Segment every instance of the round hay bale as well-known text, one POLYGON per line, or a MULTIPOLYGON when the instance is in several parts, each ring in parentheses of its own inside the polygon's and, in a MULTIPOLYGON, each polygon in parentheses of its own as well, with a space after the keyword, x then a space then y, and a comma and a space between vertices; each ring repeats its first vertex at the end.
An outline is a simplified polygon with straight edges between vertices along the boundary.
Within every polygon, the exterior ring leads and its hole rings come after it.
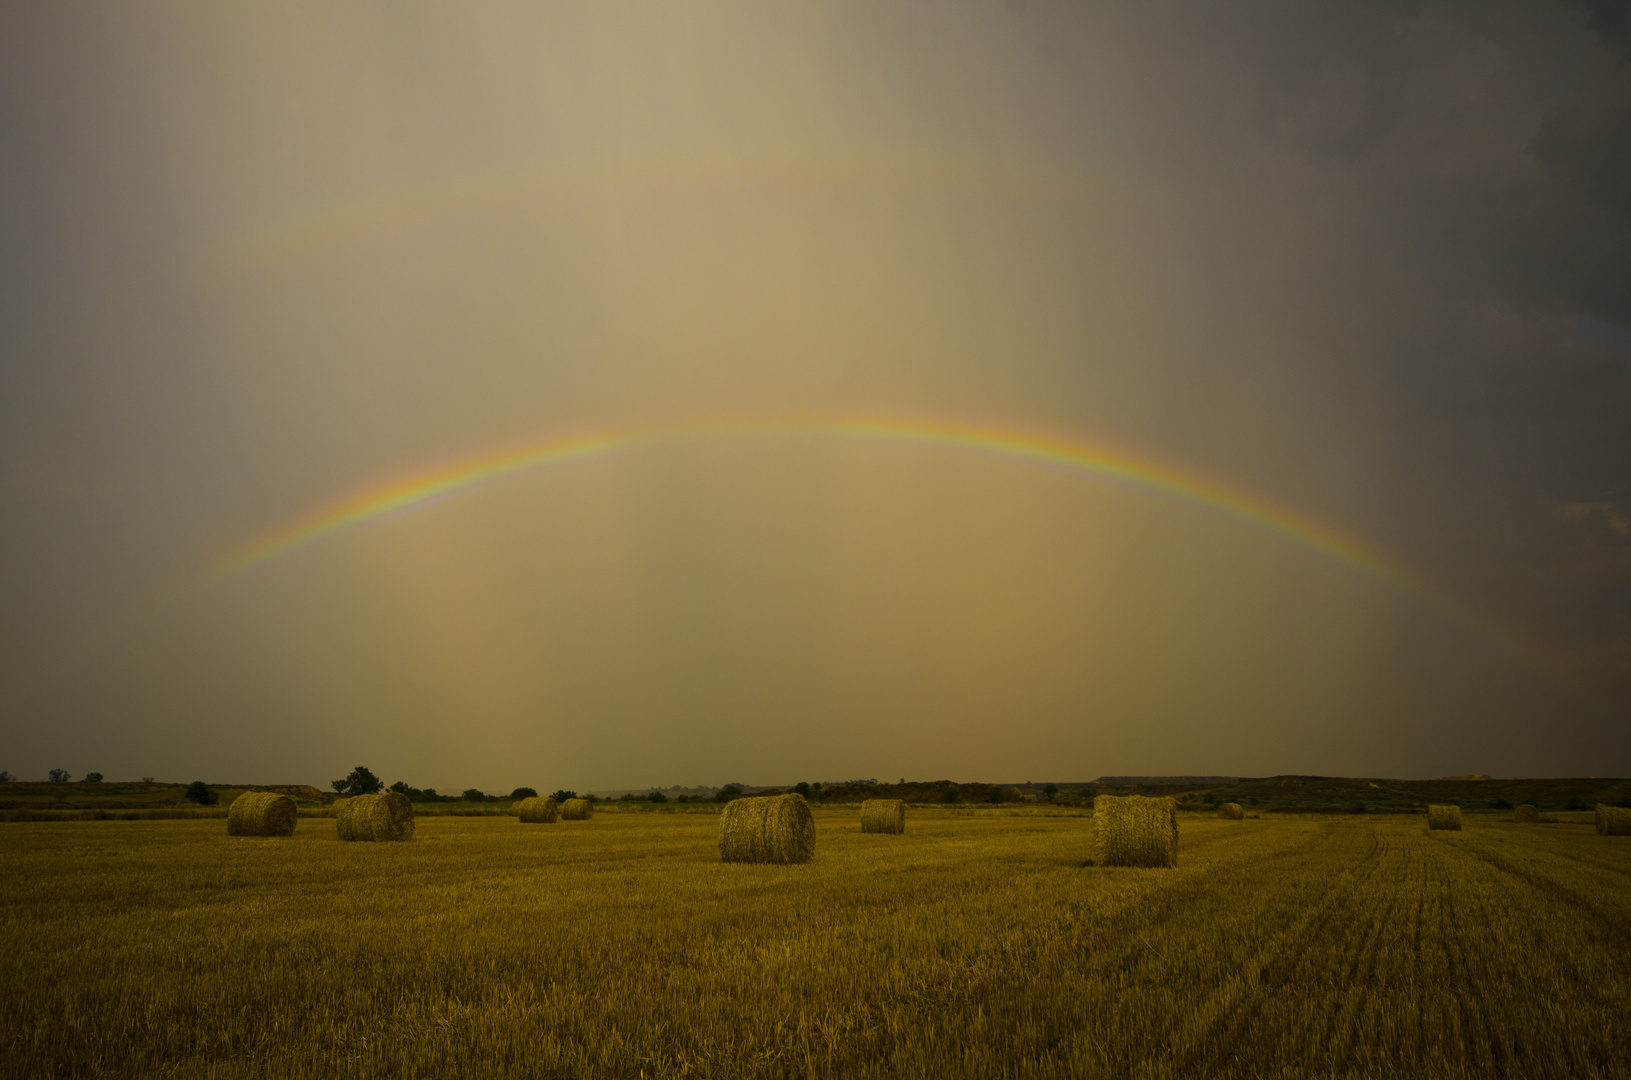
POLYGON ((1595 818, 1596 833, 1600 835, 1621 836, 1631 835, 1631 808, 1620 807, 1597 804, 1595 818))
POLYGON ((415 828, 415 819, 412 804, 406 795, 399 792, 388 792, 374 797, 375 801, 369 810, 366 818, 371 834, 370 838, 376 841, 389 842, 412 840, 415 828))
POLYGON ((561 812, 559 805, 553 797, 528 797, 519 803, 519 822, 524 823, 553 823, 557 821, 561 812))
POLYGON ((895 799, 872 799, 863 801, 861 805, 861 831, 865 833, 904 834, 904 801, 895 799))
POLYGON ((1245 815, 1241 804, 1233 802, 1227 802, 1219 805, 1217 813, 1218 818, 1230 820, 1243 820, 1245 815))
POLYGON ((1177 860, 1178 836, 1176 800, 1168 797, 1121 796, 1099 795, 1094 801, 1097 848, 1096 865, 1105 866, 1173 867, 1177 860))
POLYGON ((1461 811, 1459 805, 1428 805, 1428 818, 1429 830, 1462 831, 1461 811))
POLYGON ((228 834, 234 836, 282 837, 291 835, 298 821, 298 809, 293 799, 286 795, 266 792, 246 792, 233 800, 228 809, 228 834))
POLYGON ((793 864, 809 862, 813 858, 815 847, 815 826, 812 812, 803 798, 795 793, 777 796, 742 798, 727 802, 721 814, 719 841, 722 862, 793 864))
POLYGON ((387 792, 382 794, 357 796, 349 799, 336 816, 337 832, 340 839, 355 841, 404 841, 412 839, 415 825, 413 807, 407 796, 398 792, 387 792))
POLYGON ((1537 807, 1531 804, 1522 804, 1515 808, 1513 818, 1514 822, 1523 823, 1537 823, 1539 819, 1539 812, 1537 807))
POLYGON ((591 818, 593 813, 593 804, 587 799, 575 798, 567 800, 560 805, 560 819, 565 820, 587 820, 591 818))
POLYGON ((380 797, 376 795, 363 795, 336 800, 335 807, 336 830, 339 839, 345 841, 372 840, 371 829, 368 835, 362 835, 357 823, 358 815, 362 814, 366 820, 367 809, 380 797))

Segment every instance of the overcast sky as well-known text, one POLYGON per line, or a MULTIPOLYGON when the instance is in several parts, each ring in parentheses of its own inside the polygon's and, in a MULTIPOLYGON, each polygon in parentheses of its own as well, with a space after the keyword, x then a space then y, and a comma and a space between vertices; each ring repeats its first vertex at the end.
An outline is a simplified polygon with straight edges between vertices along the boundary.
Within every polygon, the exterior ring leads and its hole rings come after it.
POLYGON ((324 784, 358 764, 419 786, 554 789, 864 777, 1043 782, 1109 774, 1626 775, 1631 772, 1631 21, 1625 3, 1186 3, 299 4, 7 4, 0 8, 0 767, 31 779, 54 767, 126 777, 324 784), (224 581, 201 578, 222 555, 394 476, 566 430, 793 411, 940 417, 1109 445, 1266 500, 1374 546, 1534 649, 1526 662, 1428 602, 1263 529, 1147 492, 945 448, 802 436, 662 444, 502 481, 308 545, 224 581))

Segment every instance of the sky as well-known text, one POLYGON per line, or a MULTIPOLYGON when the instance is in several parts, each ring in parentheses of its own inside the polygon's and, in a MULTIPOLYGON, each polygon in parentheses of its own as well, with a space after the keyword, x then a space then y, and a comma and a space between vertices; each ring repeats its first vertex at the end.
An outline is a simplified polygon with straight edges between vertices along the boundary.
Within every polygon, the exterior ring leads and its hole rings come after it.
POLYGON ((0 769, 325 786, 357 764, 419 787, 548 790, 865 778, 1043 783, 1116 775, 1631 775, 1631 11, 1624 2, 1042 2, 305 4, 19 2, 0 7, 0 769))

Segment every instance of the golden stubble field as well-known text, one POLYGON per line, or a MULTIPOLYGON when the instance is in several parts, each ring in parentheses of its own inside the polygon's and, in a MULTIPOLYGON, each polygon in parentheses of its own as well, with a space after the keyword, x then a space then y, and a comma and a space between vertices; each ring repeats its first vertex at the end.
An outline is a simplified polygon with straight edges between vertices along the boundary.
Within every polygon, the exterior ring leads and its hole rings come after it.
POLYGON ((912 809, 905 836, 861 835, 855 812, 819 810, 817 861, 799 868, 719 864, 713 815, 605 813, 590 821, 521 827, 514 818, 423 818, 411 844, 341 844, 330 820, 304 818, 291 840, 228 838, 223 821, 2 824, 0 1075, 242 1077, 970 1077, 1625 1077, 1631 1068, 1631 838, 1598 837, 1584 824, 1519 825, 1474 816, 1463 833, 1428 833, 1420 816, 1224 821, 1185 816, 1179 866, 1169 870, 1091 868, 1091 818, 1022 813, 969 815, 912 809))

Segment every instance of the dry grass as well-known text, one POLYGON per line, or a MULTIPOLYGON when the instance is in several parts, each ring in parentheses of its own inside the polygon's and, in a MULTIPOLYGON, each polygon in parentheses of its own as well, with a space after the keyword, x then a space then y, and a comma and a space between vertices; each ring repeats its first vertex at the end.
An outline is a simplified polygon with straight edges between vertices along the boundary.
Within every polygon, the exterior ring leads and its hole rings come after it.
POLYGON ((1537 823, 1539 819, 1539 812, 1537 807, 1531 804, 1521 804, 1514 810, 1513 821, 1519 823, 1537 823))
POLYGON ((557 821, 561 813, 559 805, 553 797, 530 797, 522 800, 518 806, 519 822, 524 823, 553 823, 557 821))
POLYGON ((901 800, 881 799, 863 800, 860 810, 862 833, 904 834, 905 829, 905 803, 901 800))
POLYGON ((233 800, 228 809, 228 835, 238 836, 285 837, 292 835, 298 820, 298 809, 293 799, 286 795, 262 792, 246 792, 233 800))
POLYGON ((815 810, 822 859, 793 871, 719 864, 713 815, 606 812, 593 830, 520 830, 502 818, 424 817, 414 843, 361 848, 309 827, 278 844, 244 844, 222 836, 218 820, 0 824, 0 943, 0 1080, 59 1076, 322 1080, 338 1077, 657 1078, 920 1080, 1188 1078, 1631 1078, 1631 968, 1625 962, 1631 844, 1603 842, 1586 822, 1533 830, 1477 815, 1462 833, 1427 833, 1413 816, 1186 818, 1181 866, 1161 874, 1081 866, 1090 819, 1056 813, 961 814, 914 806, 911 835, 885 845, 856 831, 854 811, 815 810))
POLYGON ((560 806, 560 816, 562 820, 588 820, 592 817, 594 809, 593 804, 588 799, 575 798, 566 800, 560 806))
POLYGON ((810 862, 814 857, 816 831, 811 809, 802 797, 796 794, 736 799, 726 804, 720 815, 719 832, 720 859, 725 862, 794 864, 810 862))
POLYGON ((1245 814, 1244 809, 1241 804, 1233 802, 1226 802, 1219 805, 1217 815, 1220 819, 1231 820, 1244 820, 1245 814))
POLYGON ((1462 827, 1461 809, 1456 805, 1429 805, 1428 810, 1428 826, 1430 830, 1460 831, 1462 827))
POLYGON ((340 840, 357 841, 407 841, 413 839, 415 823, 413 807, 407 796, 397 792, 386 792, 382 794, 356 796, 347 800, 336 815, 336 829, 340 840))
POLYGON ((1172 867, 1177 864, 1178 832, 1176 801, 1171 798, 1099 795, 1095 798, 1094 811, 1096 830, 1096 863, 1101 866, 1172 867))
POLYGON ((1594 823, 1597 834, 1611 836, 1631 836, 1631 808, 1619 807, 1597 803, 1594 823))

